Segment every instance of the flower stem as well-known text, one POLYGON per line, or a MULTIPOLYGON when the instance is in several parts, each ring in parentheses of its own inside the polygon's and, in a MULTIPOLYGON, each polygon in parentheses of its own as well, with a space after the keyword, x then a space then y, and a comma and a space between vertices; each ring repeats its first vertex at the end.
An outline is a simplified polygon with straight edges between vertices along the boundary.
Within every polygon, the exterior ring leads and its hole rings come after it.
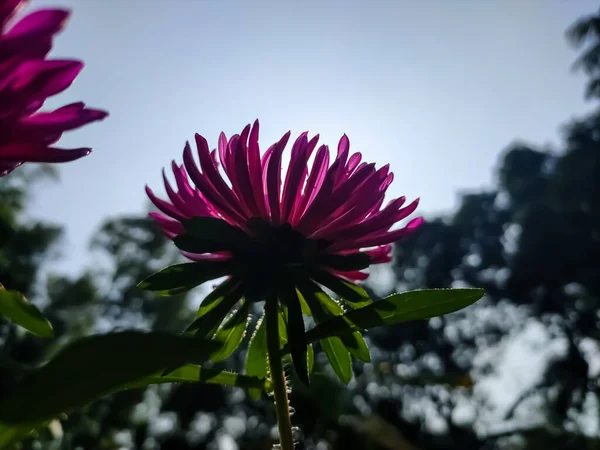
POLYGON ((269 365, 274 396, 280 440, 280 450, 294 450, 294 443, 293 439, 286 380, 281 359, 280 348, 279 323, 278 316, 278 302, 276 298, 270 298, 265 302, 265 306, 267 341, 267 346, 269 365))

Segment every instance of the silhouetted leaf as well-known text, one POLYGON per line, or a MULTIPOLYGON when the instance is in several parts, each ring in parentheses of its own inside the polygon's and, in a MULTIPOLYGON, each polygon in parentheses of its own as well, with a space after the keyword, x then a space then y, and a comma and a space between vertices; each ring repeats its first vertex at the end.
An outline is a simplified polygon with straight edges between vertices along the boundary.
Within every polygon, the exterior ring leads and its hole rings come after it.
POLYGON ((290 280, 283 280, 278 286, 277 292, 281 303, 287 306, 288 317, 287 323, 288 337, 293 365, 300 380, 304 383, 308 385, 309 381, 307 365, 307 351, 305 335, 305 329, 303 317, 300 304, 296 290, 290 280))
POLYGON ((4 316, 16 324, 41 337, 48 338, 53 338, 53 330, 51 324, 33 304, 29 303, 21 293, 10 290, 5 290, 0 284, 0 315, 4 316))
POLYGON ((152 384, 200 382, 210 384, 218 384, 228 386, 255 389, 261 391, 267 388, 267 384, 266 377, 249 376, 223 370, 209 369, 196 365, 189 364, 181 367, 164 376, 160 376, 160 373, 139 379, 135 382, 127 385, 127 388, 142 388, 152 384))
POLYGON ((223 251, 236 251, 245 249, 252 245, 252 241, 246 233, 238 227, 231 225, 224 220, 211 217, 195 217, 181 222, 187 232, 174 238, 174 242, 178 248, 187 251, 200 254, 205 253, 211 253, 223 251))
POLYGON ((4 424, 14 424, 33 427, 40 423, 51 419, 61 413, 85 405, 125 386, 141 378, 158 372, 168 366, 204 362, 219 347, 218 343, 199 339, 160 333, 147 333, 135 331, 129 331, 102 335, 90 336, 74 342, 64 348, 48 363, 23 377, 0 404, 0 422, 4 424))
POLYGON ((212 280, 227 275, 230 271, 230 264, 226 261, 201 261, 197 262, 178 264, 170 266, 148 277, 139 283, 138 287, 142 289, 156 292, 160 295, 167 296, 181 294, 194 288, 207 281, 212 280))

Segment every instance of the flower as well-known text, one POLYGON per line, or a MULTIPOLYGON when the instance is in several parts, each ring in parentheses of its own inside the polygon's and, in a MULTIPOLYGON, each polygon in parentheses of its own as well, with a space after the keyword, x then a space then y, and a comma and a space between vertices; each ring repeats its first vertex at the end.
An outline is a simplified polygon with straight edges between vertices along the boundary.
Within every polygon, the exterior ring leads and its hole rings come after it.
POLYGON ((350 143, 346 134, 340 139, 335 160, 330 164, 330 150, 325 144, 318 147, 311 167, 308 162, 317 147, 318 135, 310 139, 304 132, 293 143, 290 162, 285 179, 281 179, 282 154, 290 136, 289 131, 261 156, 259 149, 259 125, 257 121, 229 139, 221 132, 217 149, 211 152, 205 138, 196 133, 195 138, 200 165, 196 163, 189 142, 185 146, 182 165, 172 162, 175 186, 163 175, 168 200, 159 199, 148 186, 145 191, 159 211, 149 214, 162 230, 193 263, 174 266, 152 276, 139 285, 144 288, 168 294, 184 292, 206 281, 224 276, 229 277, 202 302, 198 319, 193 327, 206 334, 213 333, 229 311, 242 297, 246 303, 264 300, 268 302, 278 301, 288 310, 287 325, 294 365, 306 349, 302 311, 313 316, 319 323, 343 312, 338 303, 325 296, 319 285, 333 291, 351 308, 371 302, 365 291, 354 283, 369 276, 362 270, 371 265, 390 261, 391 244, 412 232, 423 222, 422 218, 415 218, 399 229, 391 230, 392 226, 411 215, 418 206, 418 199, 405 206, 405 197, 392 200, 382 209, 385 193, 393 178, 388 165, 378 169, 373 165, 362 161, 361 153, 349 154, 350 143), (219 170, 219 161, 224 175, 219 170))
POLYGON ((83 62, 67 59, 45 59, 52 46, 52 39, 64 26, 70 12, 62 9, 46 9, 33 12, 15 22, 14 17, 26 2, 19 0, 0 0, 0 176, 6 175, 25 162, 41 162, 52 163, 73 161, 90 153, 90 148, 80 148, 67 151, 52 146, 60 139, 62 133, 105 118, 107 113, 99 110, 86 108, 83 102, 73 103, 49 112, 39 112, 47 98, 62 92, 72 83, 83 67, 83 62))

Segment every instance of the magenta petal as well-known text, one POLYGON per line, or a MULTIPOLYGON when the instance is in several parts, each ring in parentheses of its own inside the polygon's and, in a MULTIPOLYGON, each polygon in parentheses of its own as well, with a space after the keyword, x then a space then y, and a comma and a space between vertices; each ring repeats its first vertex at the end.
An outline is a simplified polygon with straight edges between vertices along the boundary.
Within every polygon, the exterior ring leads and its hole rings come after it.
POLYGON ((322 145, 317 152, 314 162, 307 180, 305 190, 302 196, 299 206, 295 209, 291 224, 295 225, 305 212, 315 198, 321 187, 324 181, 329 163, 329 150, 327 146, 322 145))
POLYGON ((267 208, 265 201, 265 195, 263 185, 262 172, 259 143, 259 121, 256 120, 250 133, 248 148, 248 155, 247 160, 251 186, 258 212, 259 217, 268 218, 267 208))
POLYGON ((331 246, 331 251, 337 251, 351 249, 356 249, 376 246, 393 243, 409 235, 417 229, 424 221, 424 220, 421 216, 410 221, 405 228, 368 236, 359 239, 344 241, 340 240, 331 246))
POLYGON ((371 259, 371 264, 378 264, 390 262, 392 259, 391 254, 392 248, 392 244, 387 244, 365 252, 371 259))
POLYGON ((300 206, 299 202, 304 184, 308 172, 307 163, 318 141, 318 135, 307 141, 307 133, 303 133, 297 140, 295 144, 296 148, 292 150, 292 155, 285 182, 282 201, 282 222, 291 222, 294 213, 300 206))
POLYGON ((148 214, 160 227, 163 231, 163 232, 167 233, 171 235, 177 235, 183 233, 184 229, 182 225, 179 221, 170 219, 158 213, 152 212, 148 214))
POLYGON ((360 162, 362 157, 361 153, 356 152, 358 153, 355 153, 350 157, 348 161, 347 170, 348 174, 351 174, 358 165, 360 162))
POLYGON ((345 133, 340 140, 338 144, 338 150, 337 159, 339 162, 339 169, 335 177, 334 184, 335 188, 347 176, 345 172, 346 170, 346 162, 348 158, 349 152, 350 143, 348 138, 345 133))
POLYGON ((276 224, 280 224, 280 200, 281 178, 281 161, 282 155, 288 140, 291 133, 288 131, 276 145, 271 156, 270 156, 267 168, 267 182, 266 193, 268 197, 268 203, 272 221, 276 224))
POLYGON ((5 35, 6 39, 20 37, 24 35, 53 35, 60 31, 64 26, 69 14, 69 10, 59 9, 46 9, 33 12, 24 17, 13 26, 8 31, 5 35))
POLYGON ((78 128, 92 122, 102 120, 108 116, 108 112, 92 109, 86 109, 83 103, 77 103, 68 105, 51 112, 41 112, 28 117, 20 121, 20 126, 25 129, 48 133, 57 132, 62 132, 78 128))
POLYGON ((18 7, 22 7, 22 0, 4 0, 0 2, 0 31, 2 30, 8 21, 17 11, 18 7))
POLYGON ((214 190, 227 204, 231 210, 236 211, 237 215, 243 217, 247 220, 249 218, 247 208, 236 198, 231 189, 227 185, 219 173, 214 165, 206 139, 198 134, 196 134, 195 137, 200 163, 206 180, 213 186, 214 190))
POLYGON ((147 195, 151 201, 160 211, 169 216, 179 221, 187 219, 187 217, 180 213, 174 206, 163 200, 157 197, 151 189, 146 185, 145 190, 147 195))
POLYGON ((237 178, 237 186, 236 195, 248 213, 248 218, 259 216, 260 212, 254 199, 253 189, 248 169, 247 148, 246 144, 250 130, 249 124, 243 131, 239 138, 235 149, 233 149, 236 178, 237 178))
POLYGON ((92 150, 88 148, 83 148, 68 150, 53 148, 35 144, 23 143, 16 143, 0 146, 0 161, 25 162, 44 162, 48 163, 65 162, 73 161, 89 154, 92 150))
POLYGON ((33 100, 34 99, 46 98, 59 93, 66 89, 74 80, 84 66, 82 62, 71 60, 50 60, 45 61, 29 61, 22 64, 17 71, 11 84, 11 88, 17 91, 33 100))
POLYGON ((351 282, 357 281, 361 281, 366 280, 369 276, 368 274, 360 271, 353 271, 345 272, 330 270, 329 272, 337 276, 345 279, 351 282))
MULTIPOLYGON (((351 177, 344 180, 327 200, 319 209, 315 211, 311 218, 310 224, 307 226, 316 231, 320 228, 323 220, 330 220, 334 219, 353 207, 358 202, 362 199, 369 198, 365 195, 353 195, 354 192, 362 187, 372 176, 377 175, 374 168, 375 164, 369 164, 358 171, 351 177)), ((367 188, 365 192, 370 192, 367 188)))

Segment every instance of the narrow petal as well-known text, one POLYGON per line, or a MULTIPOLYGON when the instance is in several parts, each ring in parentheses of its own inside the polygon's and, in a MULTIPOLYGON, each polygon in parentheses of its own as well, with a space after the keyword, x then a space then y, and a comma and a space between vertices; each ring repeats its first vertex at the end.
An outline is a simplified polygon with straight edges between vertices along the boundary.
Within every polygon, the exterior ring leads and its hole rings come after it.
POLYGON ((38 133, 43 133, 62 132, 74 129, 95 121, 103 120, 108 114, 107 112, 93 109, 86 109, 84 103, 75 103, 60 108, 51 112, 38 113, 23 119, 19 122, 21 128, 38 133))
POLYGON ((11 83, 11 90, 18 92, 21 97, 32 99, 46 98, 57 94, 69 87, 83 68, 83 62, 72 60, 47 60, 43 61, 28 61, 22 64, 15 74, 11 83))
POLYGON ((307 133, 303 133, 297 141, 298 147, 295 152, 292 149, 292 158, 289 165, 283 192, 282 207, 282 222, 289 222, 295 210, 299 208, 299 202, 306 177, 308 173, 308 161, 318 141, 319 136, 317 135, 307 142, 307 133))
POLYGON ((65 9, 48 9, 38 10, 31 13, 24 17, 8 30, 2 39, 10 39, 27 35, 29 36, 34 35, 38 40, 44 36, 51 36, 59 32, 64 26, 69 15, 69 11, 65 9))
POLYGON ((238 199, 227 185, 217 170, 213 162, 206 139, 198 134, 196 134, 195 137, 197 148, 201 166, 206 179, 227 203, 229 207, 237 212, 242 217, 246 220, 250 217, 249 211, 245 204, 238 199))
POLYGON ((224 198, 220 195, 199 170, 195 163, 189 143, 186 144, 183 157, 185 167, 191 179, 200 191, 219 213, 228 220, 233 222, 244 223, 246 219, 236 209, 232 208, 224 198))
POLYGON ((232 149, 234 153, 234 158, 235 170, 237 181, 237 186, 236 195, 248 213, 248 218, 259 216, 260 212, 254 199, 254 194, 248 167, 248 154, 247 142, 250 129, 249 125, 244 129, 237 142, 236 148, 232 149))
POLYGON ((259 141, 259 122, 257 119, 253 126, 249 137, 247 161, 251 185, 251 189, 253 193, 259 217, 267 219, 268 215, 265 200, 265 195, 263 185, 259 141))
POLYGON ((357 249, 371 247, 393 243, 413 233, 424 221, 421 216, 410 221, 404 228, 393 231, 385 232, 378 234, 370 235, 360 239, 343 241, 341 240, 334 243, 328 250, 331 251, 338 251, 350 249, 357 249))
POLYGON ((322 145, 317 152, 300 202, 300 205, 295 209, 293 217, 290 223, 294 226, 303 215, 308 207, 312 202, 319 191, 324 181, 329 163, 329 150, 326 145, 322 145))
POLYGON ((145 189, 147 195, 153 204, 162 212, 170 217, 179 221, 184 220, 187 218, 185 215, 181 214, 176 207, 169 203, 157 197, 149 186, 146 186, 145 189))
POLYGON ((281 178, 281 161, 282 155, 290 135, 289 130, 276 145, 269 159, 267 169, 267 183, 266 192, 268 199, 269 208, 272 222, 276 224, 280 224, 280 200, 281 178))

